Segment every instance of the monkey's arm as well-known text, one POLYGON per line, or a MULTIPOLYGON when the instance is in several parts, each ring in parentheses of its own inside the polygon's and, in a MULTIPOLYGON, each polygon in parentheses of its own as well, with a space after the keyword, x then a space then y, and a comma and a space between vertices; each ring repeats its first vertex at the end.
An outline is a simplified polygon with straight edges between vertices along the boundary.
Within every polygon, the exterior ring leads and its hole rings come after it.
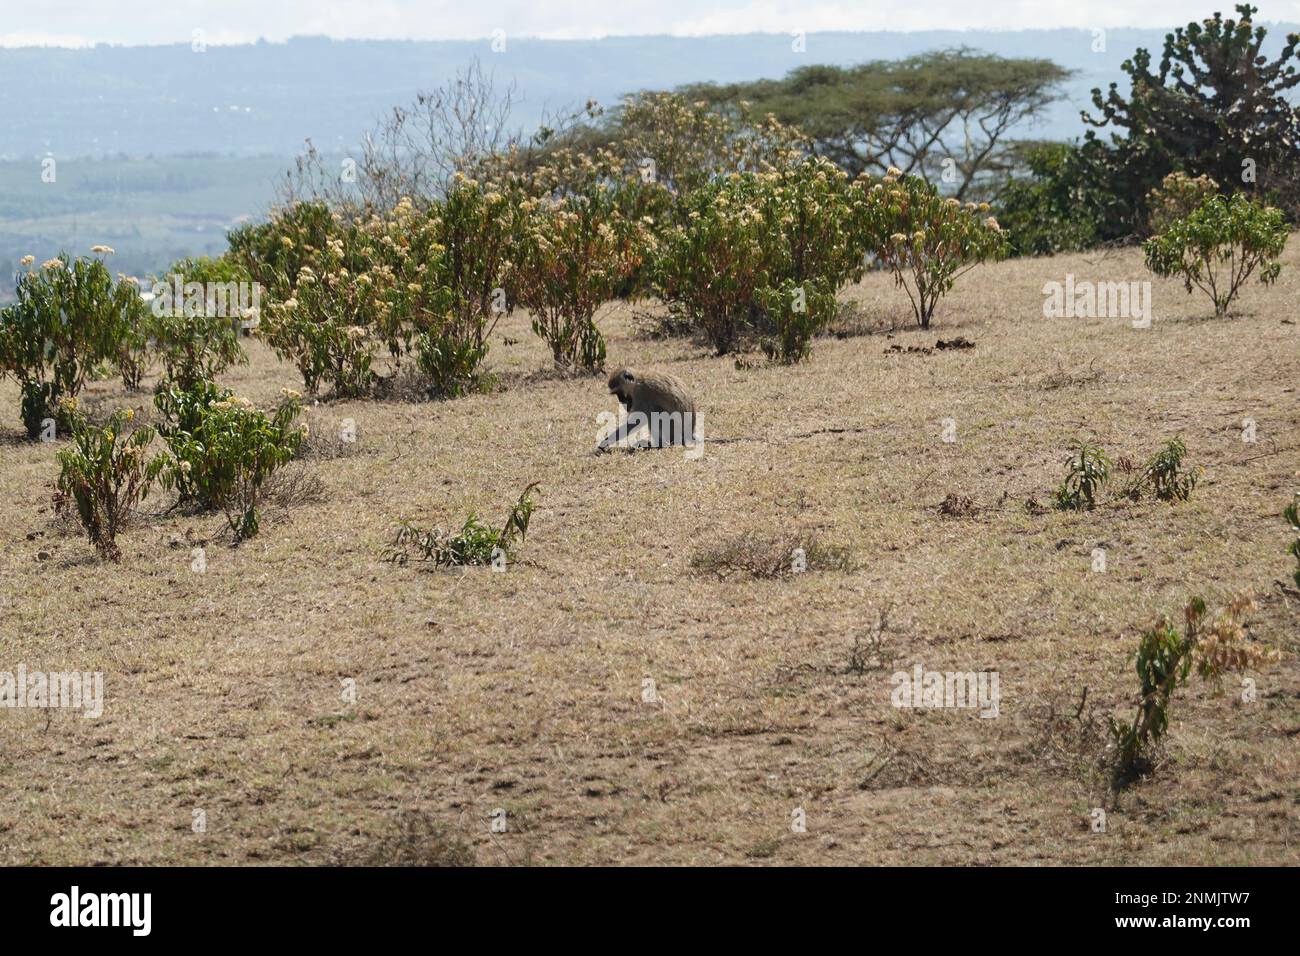
POLYGON ((646 426, 645 416, 640 413, 632 413, 622 419, 617 427, 604 436, 597 445, 596 452, 600 453, 608 450, 612 447, 621 446, 627 443, 631 435, 636 433, 646 426))

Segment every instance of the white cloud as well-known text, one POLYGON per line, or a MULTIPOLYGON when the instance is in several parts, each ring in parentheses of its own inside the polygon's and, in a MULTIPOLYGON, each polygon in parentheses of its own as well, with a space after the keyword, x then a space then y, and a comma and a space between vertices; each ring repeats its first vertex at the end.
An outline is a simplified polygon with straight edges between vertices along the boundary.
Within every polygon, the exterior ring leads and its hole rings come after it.
MULTIPOLYGON (((154 0, 63 0, 58 7, 59 31, 49 31, 48 8, 32 3, 10 5, 0 46, 42 44, 80 47, 94 42, 129 44, 189 43, 195 29, 202 29, 209 44, 248 42, 261 38, 277 41, 300 35, 323 35, 335 38, 432 39, 486 38, 496 29, 506 29, 508 36, 583 39, 611 35, 659 34, 700 35, 716 33, 987 29, 1009 30, 1062 27, 1172 26, 1208 16, 1216 9, 1230 11, 1232 2, 1173 0, 1091 0, 997 0, 979 5, 968 0, 811 0, 479 0, 276 0, 175 0, 163 6, 154 0)), ((1289 0, 1262 12, 1277 18, 1300 18, 1300 2, 1289 0)))

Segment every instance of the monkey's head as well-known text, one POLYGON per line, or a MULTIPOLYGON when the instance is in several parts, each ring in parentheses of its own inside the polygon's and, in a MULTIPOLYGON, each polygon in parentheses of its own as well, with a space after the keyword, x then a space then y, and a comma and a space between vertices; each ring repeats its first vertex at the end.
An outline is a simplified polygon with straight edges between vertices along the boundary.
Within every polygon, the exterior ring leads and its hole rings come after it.
POLYGON ((621 368, 610 377, 608 384, 610 394, 616 396, 621 404, 625 406, 630 405, 630 392, 636 381, 634 372, 627 368, 621 368))

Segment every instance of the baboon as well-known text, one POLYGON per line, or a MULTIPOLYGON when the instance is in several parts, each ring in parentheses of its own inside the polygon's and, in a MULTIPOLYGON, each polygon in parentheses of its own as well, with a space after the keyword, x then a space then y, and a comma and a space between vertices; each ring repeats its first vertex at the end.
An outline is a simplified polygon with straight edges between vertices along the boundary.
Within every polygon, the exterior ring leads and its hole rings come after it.
POLYGON ((623 421, 600 441, 596 451, 603 451, 621 443, 643 426, 648 426, 650 433, 648 443, 650 447, 695 444, 697 437, 695 402, 681 381, 670 375, 654 373, 638 373, 631 369, 621 368, 610 377, 608 384, 610 394, 615 395, 627 414, 623 421))

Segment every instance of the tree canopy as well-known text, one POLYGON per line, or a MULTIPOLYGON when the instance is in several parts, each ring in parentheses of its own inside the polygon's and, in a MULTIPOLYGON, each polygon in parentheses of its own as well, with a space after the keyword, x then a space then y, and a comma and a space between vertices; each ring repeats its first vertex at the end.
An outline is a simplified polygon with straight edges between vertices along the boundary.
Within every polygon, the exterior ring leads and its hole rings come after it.
POLYGON ((820 65, 798 68, 782 79, 725 85, 701 84, 682 88, 683 95, 725 107, 748 107, 755 115, 771 114, 784 123, 797 127, 810 138, 813 153, 831 159, 851 174, 883 172, 892 166, 943 185, 960 198, 1010 167, 1004 137, 1011 128, 1038 114, 1059 95, 1059 87, 1071 72, 1046 59, 1012 59, 962 48, 931 52, 895 61, 874 61, 851 67, 820 65))

